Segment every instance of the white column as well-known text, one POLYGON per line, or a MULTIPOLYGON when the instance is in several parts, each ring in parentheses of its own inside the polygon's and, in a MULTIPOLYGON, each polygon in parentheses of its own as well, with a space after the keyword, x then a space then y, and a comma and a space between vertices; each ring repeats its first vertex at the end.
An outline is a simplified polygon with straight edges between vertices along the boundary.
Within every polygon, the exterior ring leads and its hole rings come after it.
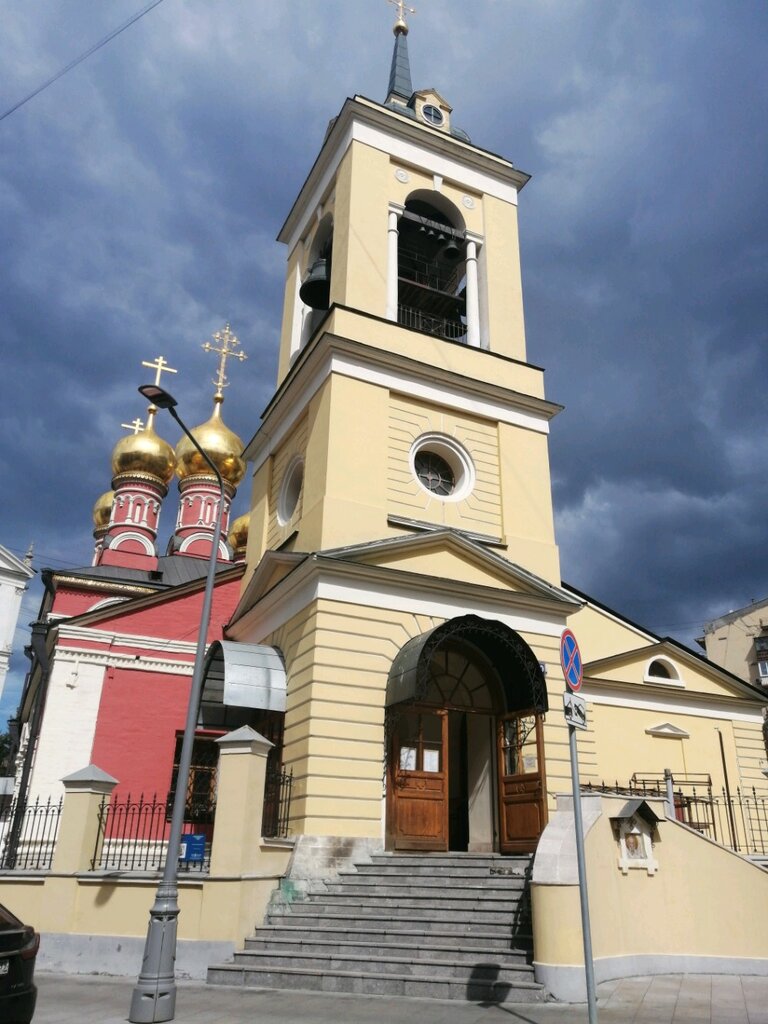
POLYGON ((386 318, 397 323, 398 315, 398 214, 396 210, 390 210, 388 214, 388 249, 386 318))
POLYGON ((480 322, 479 299, 477 255, 477 243, 469 239, 466 244, 466 305, 467 327, 467 344, 472 347, 480 347, 481 343, 480 336, 480 322))

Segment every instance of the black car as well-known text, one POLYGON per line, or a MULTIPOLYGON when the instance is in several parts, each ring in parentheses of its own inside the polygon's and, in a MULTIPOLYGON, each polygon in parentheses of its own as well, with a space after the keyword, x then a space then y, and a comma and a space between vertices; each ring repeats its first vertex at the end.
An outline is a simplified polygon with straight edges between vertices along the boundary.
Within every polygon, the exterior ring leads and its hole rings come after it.
POLYGON ((25 925, 8 910, 0 904, 0 1020, 5 1024, 28 1024, 32 1019, 35 1007, 37 992, 33 979, 35 960, 39 945, 39 934, 31 927, 25 925))

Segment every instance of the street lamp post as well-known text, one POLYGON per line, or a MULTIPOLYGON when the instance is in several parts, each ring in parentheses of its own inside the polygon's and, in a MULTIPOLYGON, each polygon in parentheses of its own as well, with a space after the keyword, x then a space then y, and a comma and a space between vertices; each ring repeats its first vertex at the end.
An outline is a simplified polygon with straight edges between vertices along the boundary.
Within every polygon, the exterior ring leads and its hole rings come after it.
POLYGON ((220 497, 208 566, 190 694, 182 745, 167 848, 163 872, 151 910, 142 966, 132 997, 128 1020, 137 1024, 149 1024, 174 1020, 176 996, 175 969, 178 914, 178 863, 194 737, 202 688, 203 669, 210 618, 218 549, 220 541, 225 501, 224 485, 220 472, 175 411, 176 402, 168 392, 156 385, 143 385, 138 391, 159 408, 167 409, 211 469, 218 481, 220 497))

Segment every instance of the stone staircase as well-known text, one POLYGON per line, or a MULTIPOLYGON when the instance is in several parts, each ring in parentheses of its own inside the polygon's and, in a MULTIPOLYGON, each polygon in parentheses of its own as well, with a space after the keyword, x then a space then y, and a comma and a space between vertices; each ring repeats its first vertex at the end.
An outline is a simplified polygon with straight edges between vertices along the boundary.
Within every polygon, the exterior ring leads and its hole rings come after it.
POLYGON ((307 893, 292 899, 279 892, 272 898, 265 925, 257 929, 233 962, 209 967, 208 983, 276 988, 296 988, 335 992, 459 999, 481 1002, 529 1002, 547 999, 546 991, 533 980, 528 880, 531 858, 480 854, 379 854, 339 874, 337 881, 314 885, 307 893))

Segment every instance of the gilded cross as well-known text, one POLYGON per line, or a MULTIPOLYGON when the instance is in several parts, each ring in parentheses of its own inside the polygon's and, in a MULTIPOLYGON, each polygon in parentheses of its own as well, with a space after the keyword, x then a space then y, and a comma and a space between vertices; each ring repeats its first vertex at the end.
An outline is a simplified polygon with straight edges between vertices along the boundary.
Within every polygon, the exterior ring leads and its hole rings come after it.
POLYGON ((417 12, 414 8, 407 6, 403 0, 389 0, 387 1, 398 9, 398 19, 396 23, 396 27, 400 25, 407 29, 406 12, 410 14, 414 14, 417 12))
POLYGON ((138 417, 130 423, 122 423, 121 427, 133 431, 134 435, 138 434, 143 428, 144 424, 142 420, 138 417))
POLYGON ((213 381, 217 389, 214 397, 223 398, 223 389, 229 386, 225 370, 228 358, 235 358, 242 362, 248 357, 242 350, 237 351, 239 341, 232 331, 228 321, 222 330, 213 334, 213 341, 219 343, 218 347, 210 342, 202 343, 203 351, 219 353, 220 357, 217 376, 213 381))
POLYGON ((174 373, 174 374, 178 372, 177 370, 170 367, 170 366, 163 356, 158 356, 154 362, 142 361, 142 366, 157 370, 154 382, 155 386, 161 386, 161 376, 163 372, 174 373))

